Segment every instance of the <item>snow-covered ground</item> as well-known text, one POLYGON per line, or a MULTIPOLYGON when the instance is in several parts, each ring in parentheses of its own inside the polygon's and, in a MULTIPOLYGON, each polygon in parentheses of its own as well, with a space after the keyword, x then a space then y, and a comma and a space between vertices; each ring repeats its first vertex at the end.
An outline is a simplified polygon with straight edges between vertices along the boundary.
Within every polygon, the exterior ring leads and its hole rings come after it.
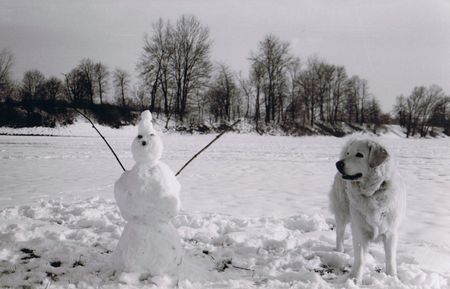
MULTIPOLYGON (((343 283, 342 278, 349 269, 353 255, 349 231, 347 235, 345 253, 334 252, 333 220, 328 210, 327 196, 335 171, 334 164, 344 139, 329 137, 291 137, 227 134, 189 165, 180 175, 182 212, 174 223, 183 239, 185 255, 179 278, 179 288, 353 288, 352 283, 343 283)), ((113 185, 123 171, 107 148, 89 124, 79 123, 68 128, 13 130, 0 127, 0 133, 46 134, 59 136, 0 136, 0 285, 14 287, 26 286, 42 288, 140 288, 163 286, 166 280, 158 280, 156 286, 149 280, 138 280, 132 275, 115 275, 109 267, 111 253, 115 248, 124 224, 113 199, 113 185)), ((391 134, 381 137, 391 150, 407 183, 408 191, 407 217, 404 222, 399 243, 399 280, 384 275, 384 254, 381 244, 372 244, 363 283, 364 288, 450 288, 450 139, 404 139, 391 134)), ((167 134, 162 136, 165 147, 164 160, 175 172, 196 152, 212 139, 213 135, 189 135, 167 134)), ((133 165, 129 147, 137 129, 129 127, 118 130, 99 127, 116 151, 127 169, 133 165)))

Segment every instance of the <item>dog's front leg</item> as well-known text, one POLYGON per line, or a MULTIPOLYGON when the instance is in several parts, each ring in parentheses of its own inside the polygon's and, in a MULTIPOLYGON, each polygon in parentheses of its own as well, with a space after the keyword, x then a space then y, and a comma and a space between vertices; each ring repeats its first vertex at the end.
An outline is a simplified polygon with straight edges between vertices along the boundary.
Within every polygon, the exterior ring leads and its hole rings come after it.
POLYGON ((354 280, 355 284, 360 284, 364 266, 368 245, 368 239, 357 225, 352 225, 352 234, 354 254, 354 260, 351 272, 350 273, 349 278, 354 280))
POLYGON ((386 272, 388 275, 395 276, 397 275, 396 253, 397 249, 397 233, 393 232, 395 233, 389 233, 384 236, 383 240, 385 252, 386 268, 386 272))
POLYGON ((336 251, 340 252, 344 252, 344 240, 345 230, 347 222, 344 219, 344 218, 336 216, 336 251))

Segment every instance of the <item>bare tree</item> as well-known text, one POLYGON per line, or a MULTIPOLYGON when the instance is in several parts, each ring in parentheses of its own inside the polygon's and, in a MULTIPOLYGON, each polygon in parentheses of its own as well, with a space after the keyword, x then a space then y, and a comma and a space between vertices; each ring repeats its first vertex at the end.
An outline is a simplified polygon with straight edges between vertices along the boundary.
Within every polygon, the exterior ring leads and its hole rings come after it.
POLYGON ((176 89, 174 84, 175 82, 172 76, 171 70, 172 64, 171 66, 172 57, 175 48, 173 38, 173 28, 169 22, 166 25, 164 32, 164 41, 163 46, 167 52, 164 53, 164 57, 162 57, 161 68, 159 80, 160 85, 164 103, 164 112, 167 118, 166 125, 166 129, 170 118, 173 113, 173 106, 175 95, 175 91, 176 89))
POLYGON ((0 100, 7 96, 10 92, 11 78, 11 69, 14 63, 14 57, 12 53, 8 50, 4 49, 0 52, 0 100))
POLYGON ((315 75, 316 80, 317 94, 317 99, 319 111, 319 117, 322 122, 326 121, 326 113, 331 114, 331 86, 333 81, 335 68, 334 65, 331 65, 323 61, 319 61, 313 65, 313 71, 315 75))
POLYGON ((410 95, 406 98, 402 96, 398 97, 394 107, 394 111, 397 115, 400 125, 406 127, 406 137, 414 136, 418 132, 421 137, 425 137, 429 132, 431 127, 434 123, 434 119, 438 111, 444 109, 444 116, 445 114, 445 106, 448 101, 442 89, 436 85, 432 85, 429 87, 422 86, 418 87, 414 87, 410 95))
POLYGON ((95 66, 94 62, 90 59, 89 58, 85 58, 84 60, 83 58, 77 68, 79 72, 83 74, 84 83, 86 92, 88 97, 91 104, 94 104, 95 84, 95 77, 96 79, 95 72, 95 66))
POLYGON ((367 103, 366 114, 367 112, 367 117, 366 119, 369 124, 373 124, 373 132, 376 133, 377 131, 377 126, 378 128, 381 124, 382 113, 379 102, 376 98, 372 97, 367 103))
POLYGON ((419 120, 421 113, 421 108, 423 100, 426 96, 426 87, 422 86, 419 87, 415 87, 406 102, 407 114, 408 118, 407 119, 407 137, 415 135, 417 131, 418 127, 419 120))
POLYGON ((366 107, 368 104, 369 99, 368 84, 367 80, 363 79, 360 79, 359 84, 360 93, 359 94, 359 104, 360 114, 359 112, 360 118, 360 124, 363 124, 366 120, 366 116, 367 110, 366 112, 366 107))
POLYGON ((230 121, 232 117, 232 112, 233 104, 237 102, 238 94, 237 86, 235 80, 234 76, 231 71, 229 67, 223 64, 218 64, 216 70, 216 74, 209 90, 208 91, 209 100, 210 104, 210 110, 214 117, 216 122, 220 119, 230 121))
POLYGON ((256 130, 257 131, 259 132, 259 128, 261 113, 261 104, 260 100, 261 98, 261 94, 264 88, 263 86, 264 84, 264 68, 262 65, 259 61, 255 61, 251 64, 250 81, 253 85, 255 88, 255 111, 254 118, 256 130))
POLYGON ((21 89, 22 93, 22 100, 28 105, 40 99, 40 90, 45 80, 45 76, 41 72, 37 70, 31 70, 26 72, 25 72, 23 77, 21 89))
POLYGON ((64 74, 65 78, 65 84, 70 100, 77 105, 90 103, 91 99, 92 87, 92 83, 87 77, 85 73, 76 67, 66 74, 64 74))
POLYGON ((63 100, 64 98, 64 87, 63 82, 59 79, 55 77, 50 77, 49 79, 45 80, 45 81, 42 85, 43 94, 42 99, 44 101, 49 103, 53 105, 58 100, 63 100))
POLYGON ((445 96, 442 88, 436 85, 432 85, 426 89, 425 96, 420 103, 420 107, 418 129, 421 137, 425 137, 429 132, 429 130, 432 124, 432 120, 433 114, 438 106, 445 100, 445 96))
POLYGON ((356 76, 348 78, 344 67, 332 65, 320 60, 316 57, 310 57, 307 62, 306 68, 300 72, 297 78, 298 87, 297 102, 303 105, 304 124, 308 121, 309 125, 314 126, 317 117, 323 122, 335 124, 339 121, 345 121, 349 123, 354 123, 358 122, 362 124, 368 117, 368 108, 370 101, 367 81, 356 76), (346 114, 346 119, 343 118, 346 114))
POLYGON ((116 89, 116 93, 120 98, 122 102, 122 106, 125 107, 126 105, 125 99, 129 88, 130 81, 130 77, 129 73, 122 69, 117 68, 114 72, 114 84, 116 89))
POLYGON ((147 105, 149 98, 146 92, 146 84, 144 83, 140 83, 136 85, 135 85, 133 89, 132 88, 132 93, 138 104, 141 110, 144 110, 147 105))
POLYGON ((396 98, 396 102, 394 106, 393 111, 396 116, 398 122, 400 126, 406 126, 407 121, 406 116, 406 109, 407 111, 406 104, 406 100, 405 96, 401 95, 396 98))
POLYGON ((444 132, 448 135, 450 135, 450 97, 448 96, 442 96, 440 100, 436 105, 433 110, 431 118, 429 122, 430 125, 444 128, 444 132))
POLYGON ((173 50, 171 42, 172 34, 172 28, 169 22, 165 24, 161 18, 159 21, 153 24, 153 33, 150 38, 147 34, 144 39, 144 51, 138 64, 138 68, 140 71, 140 75, 150 89, 150 110, 155 112, 155 105, 157 101, 157 92, 159 86, 161 88, 164 99, 164 109, 167 117, 168 113, 168 101, 168 63, 173 50))
POLYGON ((292 122, 295 123, 297 119, 297 114, 304 114, 304 110, 303 103, 301 97, 299 97, 300 91, 298 79, 300 75, 301 71, 301 63, 300 58, 296 57, 291 62, 288 66, 288 79, 289 85, 288 89, 290 98, 288 108, 290 117, 292 122))
POLYGON ((109 72, 107 66, 100 62, 94 63, 94 67, 93 74, 96 85, 96 87, 100 102, 100 104, 103 104, 103 95, 107 92, 108 88, 108 84, 109 72))
POLYGON ((278 122, 282 119, 283 102, 285 95, 285 90, 287 83, 287 68, 291 60, 291 56, 289 52, 289 42, 283 42, 274 35, 268 35, 259 43, 257 52, 252 54, 251 59, 252 65, 260 66, 263 68, 264 78, 264 92, 265 114, 265 120, 266 124, 276 120, 276 116, 278 116, 278 122), (278 110, 278 115, 276 114, 278 110))
POLYGON ((150 89, 150 110, 158 110, 155 105, 159 103, 158 98, 162 96, 163 100, 165 114, 168 120, 174 112, 176 116, 182 123, 188 111, 188 105, 194 91, 200 92, 205 86, 211 70, 210 53, 211 42, 209 39, 209 32, 208 28, 202 26, 196 17, 183 15, 179 18, 174 27, 168 22, 164 23, 161 19, 153 25, 152 36, 146 36, 144 40, 144 52, 138 64, 138 68, 140 72, 140 76, 150 89))
POLYGON ((239 80, 240 88, 243 93, 243 95, 245 98, 245 111, 244 118, 248 119, 250 118, 251 110, 251 101, 254 92, 252 84, 250 80, 245 78, 240 73, 239 76, 239 80))
POLYGON ((356 123, 360 121, 360 95, 361 91, 360 87, 361 79, 355 75, 346 81, 346 97, 345 101, 346 105, 347 121, 349 123, 356 123))
POLYGON ((335 74, 333 88, 333 92, 332 105, 333 109, 331 117, 331 123, 335 123, 342 120, 341 113, 342 115, 342 101, 344 97, 345 93, 345 83, 347 79, 347 74, 344 66, 338 66, 335 70, 335 74))
POLYGON ((320 65, 319 64, 319 60, 315 57, 310 57, 307 61, 307 65, 305 70, 301 71, 297 81, 299 85, 299 96, 302 100, 301 101, 305 106, 304 123, 309 123, 312 127, 315 123, 316 113, 316 107, 318 100, 319 90, 319 86, 316 73, 317 71, 316 66, 320 65))
POLYGON ((173 53, 171 55, 171 67, 172 75, 176 89, 175 90, 175 112, 181 122, 182 122, 186 113, 187 109, 188 100, 192 91, 201 87, 207 79, 211 70, 210 53, 211 43, 209 39, 209 32, 208 28, 202 26, 196 17, 183 15, 177 22, 172 34, 173 53))
POLYGON ((297 78, 298 88, 298 99, 297 101, 303 105, 303 114, 304 116, 303 123, 309 123, 312 127, 315 123, 317 115, 321 122, 332 122, 333 116, 334 104, 337 100, 333 97, 337 89, 334 88, 337 82, 335 81, 336 75, 336 67, 321 60, 316 57, 310 57, 307 61, 306 68, 300 72, 297 78))

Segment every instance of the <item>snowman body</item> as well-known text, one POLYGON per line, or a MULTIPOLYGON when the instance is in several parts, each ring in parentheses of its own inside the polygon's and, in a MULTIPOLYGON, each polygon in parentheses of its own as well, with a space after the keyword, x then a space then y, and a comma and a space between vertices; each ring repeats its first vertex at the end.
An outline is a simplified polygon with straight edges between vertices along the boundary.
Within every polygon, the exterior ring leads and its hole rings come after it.
POLYGON ((145 119, 144 111, 139 130, 139 134, 132 143, 132 153, 136 163, 131 170, 124 172, 114 185, 114 193, 117 204, 123 217, 127 222, 113 256, 114 267, 119 271, 124 272, 146 273, 154 276, 174 273, 181 262, 182 252, 180 238, 170 220, 178 214, 180 205, 179 195, 180 185, 171 169, 159 160, 162 153, 162 142, 152 129, 148 130, 142 129, 142 122, 147 121, 147 128, 149 119, 145 119))

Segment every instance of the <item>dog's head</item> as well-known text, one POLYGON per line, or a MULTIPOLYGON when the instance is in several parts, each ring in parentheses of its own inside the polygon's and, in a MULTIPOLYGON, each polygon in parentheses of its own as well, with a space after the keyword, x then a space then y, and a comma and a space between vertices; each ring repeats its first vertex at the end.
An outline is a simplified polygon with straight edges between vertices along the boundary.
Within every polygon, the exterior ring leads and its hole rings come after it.
POLYGON ((350 141, 347 145, 346 145, 341 153, 341 159, 336 164, 337 169, 341 174, 343 179, 353 181, 357 181, 367 175, 376 168, 388 160, 389 155, 386 149, 378 143, 372 140, 364 139, 350 141))

